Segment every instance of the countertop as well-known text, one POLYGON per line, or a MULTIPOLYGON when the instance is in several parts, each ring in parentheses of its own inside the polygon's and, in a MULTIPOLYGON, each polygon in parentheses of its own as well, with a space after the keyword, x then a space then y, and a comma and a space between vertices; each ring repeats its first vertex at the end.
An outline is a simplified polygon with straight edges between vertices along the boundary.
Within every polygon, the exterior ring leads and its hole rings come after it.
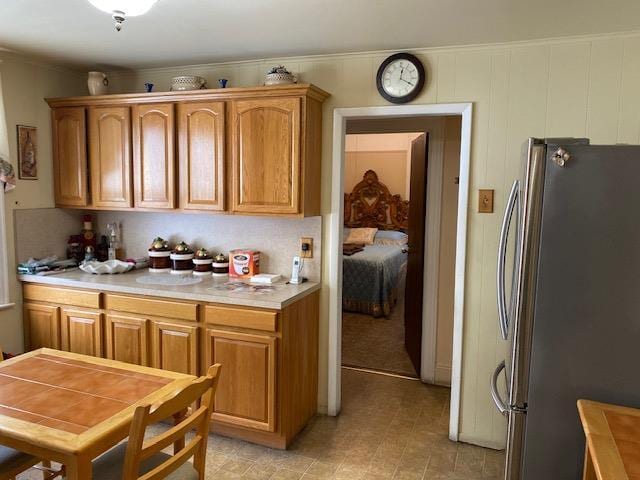
POLYGON ((170 273, 152 274, 145 269, 120 274, 108 275, 97 275, 85 273, 80 270, 75 270, 59 274, 43 276, 33 275, 18 275, 19 281, 47 285, 95 290, 106 292, 142 295, 194 301, 273 309, 280 310, 313 292, 319 290, 321 284, 314 282, 306 282, 300 285, 287 284, 284 280, 274 284, 275 289, 266 293, 246 292, 242 293, 218 289, 230 280, 226 277, 216 278, 210 276, 202 277, 202 282, 192 285, 154 285, 138 283, 138 279, 142 277, 174 277, 170 273))

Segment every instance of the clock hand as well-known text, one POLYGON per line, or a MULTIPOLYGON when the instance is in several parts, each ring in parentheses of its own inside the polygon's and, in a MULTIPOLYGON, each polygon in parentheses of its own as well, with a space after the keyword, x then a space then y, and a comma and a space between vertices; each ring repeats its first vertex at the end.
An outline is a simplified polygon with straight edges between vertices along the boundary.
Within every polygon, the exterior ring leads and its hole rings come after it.
POLYGON ((412 86, 414 86, 414 83, 408 81, 402 78, 399 79, 401 80, 408 84, 412 86))

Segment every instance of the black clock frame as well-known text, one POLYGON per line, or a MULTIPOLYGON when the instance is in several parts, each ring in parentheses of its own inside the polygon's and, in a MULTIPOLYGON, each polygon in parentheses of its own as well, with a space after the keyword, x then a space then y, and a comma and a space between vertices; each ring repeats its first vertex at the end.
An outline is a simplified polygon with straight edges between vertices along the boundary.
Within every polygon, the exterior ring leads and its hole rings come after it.
POLYGON ((416 98, 420 93, 424 87, 426 76, 424 67, 421 61, 414 55, 407 53, 398 53, 390 56, 382 62, 377 72, 376 79, 376 83, 377 89, 381 96, 391 103, 400 104, 408 103, 416 98), (382 77, 385 69, 390 63, 400 59, 403 59, 408 61, 415 65, 418 72, 418 82, 415 88, 408 94, 400 97, 396 97, 388 94, 384 89, 382 83, 382 77))

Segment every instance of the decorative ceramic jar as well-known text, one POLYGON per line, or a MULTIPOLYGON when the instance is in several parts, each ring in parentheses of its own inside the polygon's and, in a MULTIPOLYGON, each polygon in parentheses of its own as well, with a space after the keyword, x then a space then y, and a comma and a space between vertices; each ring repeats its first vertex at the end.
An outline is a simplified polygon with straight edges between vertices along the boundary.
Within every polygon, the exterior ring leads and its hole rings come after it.
POLYGON ((264 84, 266 86, 277 85, 281 85, 292 84, 297 83, 297 77, 286 69, 284 66, 280 65, 271 68, 267 73, 264 84))
POLYGON ((212 264, 212 268, 213 272, 211 276, 218 277, 228 276, 229 272, 229 262, 227 258, 221 253, 216 256, 214 261, 212 264))
POLYGON ((180 242, 175 247, 173 251, 171 252, 170 257, 172 265, 171 274, 189 274, 193 271, 194 265, 193 266, 194 253, 185 242, 180 242))
POLYGON ((96 71, 92 71, 88 73, 88 78, 87 82, 88 88, 90 95, 94 96, 99 95, 104 95, 108 93, 108 87, 109 83, 106 73, 96 71))
POLYGON ((171 91, 183 91, 196 90, 206 88, 206 81, 203 77, 197 76, 187 75, 181 76, 173 77, 171 81, 171 91))
POLYGON ((197 250, 195 254, 195 258, 193 259, 194 269, 193 274, 197 276, 206 276, 212 273, 212 267, 213 259, 206 249, 202 248, 197 250))
POLYGON ((167 273, 171 271, 171 261, 170 257, 171 253, 168 242, 160 237, 156 237, 148 250, 149 260, 149 273, 167 273))

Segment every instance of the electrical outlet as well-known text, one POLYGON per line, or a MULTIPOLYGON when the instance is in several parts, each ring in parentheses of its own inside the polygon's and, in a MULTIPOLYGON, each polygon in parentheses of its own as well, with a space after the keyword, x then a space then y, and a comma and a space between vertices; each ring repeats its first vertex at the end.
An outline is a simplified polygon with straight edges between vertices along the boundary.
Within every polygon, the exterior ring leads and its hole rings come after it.
POLYGON ((309 237, 301 237, 300 242, 300 258, 313 258, 313 238, 309 237))

